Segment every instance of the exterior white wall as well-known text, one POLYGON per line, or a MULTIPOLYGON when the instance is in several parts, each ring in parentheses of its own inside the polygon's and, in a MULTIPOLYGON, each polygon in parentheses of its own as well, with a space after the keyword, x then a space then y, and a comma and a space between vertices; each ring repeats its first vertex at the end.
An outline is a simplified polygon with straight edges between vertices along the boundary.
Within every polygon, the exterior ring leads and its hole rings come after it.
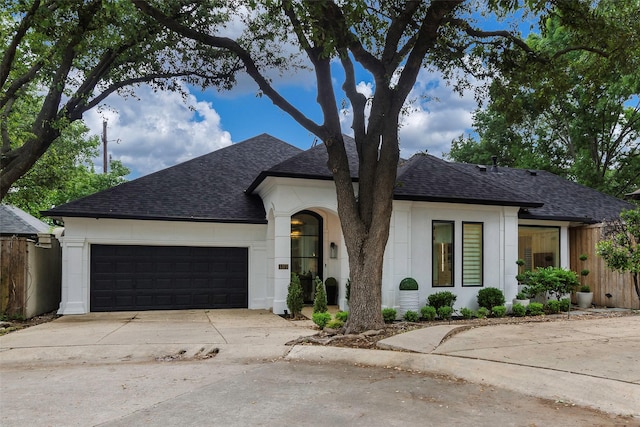
POLYGON ((270 308, 273 296, 269 293, 266 285, 267 271, 267 248, 266 244, 267 224, 237 224, 153 221, 109 219, 73 218, 65 217, 65 235, 61 238, 63 247, 62 272, 62 295, 58 314, 83 314, 89 312, 90 282, 90 244, 134 245, 228 247, 248 247, 248 304, 250 309, 270 308))
POLYGON ((60 300, 61 286, 61 249, 60 244, 57 239, 52 236, 50 247, 40 247, 34 242, 27 242, 28 262, 28 273, 26 279, 26 317, 30 318, 37 315, 55 310, 60 300))
POLYGON ((419 284, 420 304, 424 305, 429 294, 441 291, 450 291, 457 295, 456 308, 466 307, 477 308, 476 296, 481 287, 462 286, 462 222, 483 222, 484 278, 483 287, 497 287, 503 291, 508 301, 517 294, 516 267, 518 238, 517 219, 518 208, 439 203, 395 201, 389 240, 386 251, 383 278, 383 306, 399 309, 399 282, 406 277, 413 277, 419 284), (432 287, 432 221, 454 221, 454 287, 432 287))

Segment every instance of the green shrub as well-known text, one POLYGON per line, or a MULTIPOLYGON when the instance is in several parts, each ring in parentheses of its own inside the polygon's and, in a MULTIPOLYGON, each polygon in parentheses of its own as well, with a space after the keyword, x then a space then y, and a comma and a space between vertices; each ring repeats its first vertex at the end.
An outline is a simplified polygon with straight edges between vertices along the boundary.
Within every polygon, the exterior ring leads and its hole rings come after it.
POLYGON ((439 317, 444 320, 450 320, 452 317, 454 311, 452 307, 447 305, 440 307, 437 311, 439 317))
POLYGON ((301 285, 299 276, 295 273, 291 273, 291 281, 288 290, 287 298, 286 302, 289 309, 293 318, 296 318, 300 313, 304 304, 303 290, 301 285))
POLYGON ((338 311, 335 315, 335 319, 339 320, 343 322, 346 322, 348 318, 348 312, 346 311, 338 311))
POLYGON ((527 307, 527 311, 529 315, 534 316, 538 316, 544 314, 544 305, 541 303, 535 302, 531 302, 527 307))
POLYGON ((526 311, 527 311, 526 307, 521 304, 517 303, 512 306, 512 312, 514 316, 519 317, 523 317, 526 315, 526 311))
POLYGON ((325 325, 325 328, 335 329, 336 330, 341 328, 344 326, 344 322, 338 319, 334 319, 330 321, 325 325))
POLYGON ((350 278, 348 278, 345 285, 345 298, 348 303, 350 299, 350 289, 351 283, 350 278))
POLYGON ((488 309, 489 311, 495 306, 505 305, 505 298, 503 293, 500 289, 493 287, 487 287, 479 290, 477 297, 478 306, 488 309))
POLYGON ((465 319, 470 319, 475 317, 476 316, 476 312, 466 307, 464 307, 460 309, 460 312, 461 316, 465 319))
POLYGON ((548 300, 546 304, 545 311, 550 314, 556 314, 560 312, 560 308, 561 302, 558 300, 548 300))
POLYGON ((492 309, 492 313, 494 317, 500 318, 504 317, 506 314, 507 309, 506 306, 502 305, 498 305, 500 306, 494 306, 492 309))
POLYGON ((434 307, 437 311, 439 308, 447 306, 449 307, 453 307, 455 300, 456 302, 457 296, 449 291, 441 291, 428 296, 427 300, 429 305, 434 307))
POLYGON ((322 280, 316 275, 315 282, 315 292, 313 309, 313 313, 323 313, 328 311, 327 304, 327 296, 325 286, 322 280))
POLYGON ((428 305, 424 306, 420 309, 422 319, 429 321, 433 321, 436 317, 437 313, 436 309, 432 306, 428 305))
POLYGON ((407 310, 404 315, 404 320, 408 322, 417 322, 419 319, 419 314, 416 312, 411 310, 407 310))
POLYGON ((536 294, 544 293, 548 292, 555 295, 556 299, 561 299, 563 295, 571 292, 577 288, 579 284, 578 275, 572 271, 554 267, 547 267, 545 268, 539 268, 534 271, 528 271, 524 273, 523 281, 529 289, 530 297, 534 298, 536 294))
POLYGON ((590 286, 588 285, 583 285, 579 287, 579 292, 591 292, 590 286))
POLYGON ((315 324, 321 329, 324 329, 325 325, 330 321, 331 321, 331 314, 327 312, 317 312, 312 314, 312 319, 315 324))
POLYGON ((417 290, 419 289, 418 284, 416 280, 410 277, 408 277, 403 279, 400 283, 399 288, 401 290, 417 290))
POLYGON ((325 286, 328 287, 337 287, 338 285, 338 284, 337 280, 333 277, 330 277, 325 280, 325 286))
POLYGON ((397 316, 397 312, 395 309, 391 308, 383 308, 382 313, 383 319, 385 323, 391 323, 395 320, 397 316))
POLYGON ((566 312, 569 311, 571 302, 569 298, 564 298, 560 300, 560 309, 562 312, 566 312))
POLYGON ((490 314, 490 310, 485 307, 480 307, 477 311, 476 313, 476 317, 481 319, 486 317, 490 314))

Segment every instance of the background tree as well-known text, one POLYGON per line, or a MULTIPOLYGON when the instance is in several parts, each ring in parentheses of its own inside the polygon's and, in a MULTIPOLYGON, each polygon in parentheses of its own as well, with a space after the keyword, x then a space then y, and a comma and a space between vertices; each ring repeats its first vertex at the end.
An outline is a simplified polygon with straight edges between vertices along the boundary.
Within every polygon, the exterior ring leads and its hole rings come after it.
POLYGON ((597 254, 602 257, 609 268, 615 271, 622 273, 630 272, 633 278, 636 294, 640 299, 640 285, 638 277, 640 273, 640 207, 630 210, 621 213, 620 217, 614 220, 605 222, 602 233, 602 240, 596 244, 596 248, 597 254))
MULTIPOLYGON (((349 258, 351 284, 350 315, 346 326, 348 333, 382 327, 381 292, 383 256, 388 237, 399 152, 398 129, 400 115, 422 67, 439 70, 460 89, 466 84, 464 76, 509 75, 519 69, 536 71, 550 67, 553 61, 572 51, 562 47, 527 45, 505 22, 503 30, 484 31, 478 27, 472 13, 476 6, 461 0, 417 1, 359 1, 337 2, 326 0, 309 1, 275 0, 259 4, 249 1, 234 9, 235 13, 248 12, 239 17, 247 30, 244 36, 232 38, 207 22, 209 14, 217 15, 220 6, 216 1, 178 2, 132 0, 137 7, 174 31, 202 45, 222 50, 236 57, 247 74, 257 83, 260 92, 323 142, 328 152, 328 165, 335 182, 339 215, 349 258), (291 46, 308 60, 315 74, 317 89, 317 101, 322 113, 322 122, 315 122, 282 96, 271 84, 267 72, 276 62, 273 56, 255 56, 260 52, 277 52, 274 46, 291 46), (352 128, 359 158, 359 171, 350 171, 341 129, 340 116, 341 103, 336 96, 334 67, 344 76, 341 88, 353 111, 352 128), (374 83, 373 95, 369 99, 357 91, 356 64, 368 73, 374 83), (352 173, 358 175, 357 194, 352 184, 352 173), (248 38, 261 41, 257 46, 247 43, 248 38), (175 10, 188 10, 190 14, 176 14, 175 10), (463 78, 454 78, 461 70, 463 78)), ((612 33, 603 14, 591 8, 591 1, 557 2, 554 8, 541 1, 526 2, 530 9, 522 11, 518 2, 507 0, 488 0, 482 11, 483 16, 496 12, 500 19, 522 12, 540 14, 544 18, 554 14, 564 27, 585 35, 583 48, 592 48, 588 42, 611 41, 612 33), (594 32, 598 35, 587 39, 586 35, 594 32)), ((591 49, 602 51, 611 46, 604 44, 591 49)))
POLYGON ((126 181, 126 176, 131 172, 120 161, 114 160, 110 161, 108 174, 96 173, 92 160, 99 154, 100 141, 97 136, 91 137, 86 136, 89 130, 82 121, 76 121, 64 129, 56 142, 34 165, 27 173, 14 183, 10 191, 4 198, 2 202, 19 207, 34 216, 46 221, 51 221, 51 218, 42 218, 39 212, 50 208, 112 187, 126 181))
MULTIPOLYGON (((202 46, 193 46, 136 10, 129 1, 121 0, 30 0, 8 0, 1 3, 0 14, 0 132, 2 140, 0 151, 0 198, 4 198, 13 183, 23 176, 52 145, 58 143, 60 135, 72 123, 81 119, 83 113, 101 103, 109 95, 117 91, 125 94, 131 86, 146 82, 158 89, 180 90, 180 81, 194 84, 227 86, 233 82, 237 61, 227 61, 223 52, 202 46), (25 107, 36 112, 31 115, 23 114, 25 107)), ((177 14, 190 12, 178 9, 177 14)), ((210 15, 213 20, 221 18, 210 15)))
POLYGON ((640 25, 635 17, 640 10, 640 2, 634 0, 627 2, 601 2, 595 10, 606 20, 599 22, 593 21, 596 30, 590 42, 581 32, 573 32, 568 26, 570 22, 557 15, 547 19, 542 32, 528 36, 527 43, 532 49, 552 54, 559 51, 566 53, 541 67, 516 67, 512 73, 496 77, 489 91, 490 100, 487 109, 476 111, 474 125, 480 139, 461 137, 453 142, 448 157, 457 161, 484 164, 489 163, 492 155, 499 156, 501 164, 514 167, 544 169, 609 194, 620 197, 640 186, 640 61, 640 25), (618 34, 621 40, 617 42, 605 36, 607 31, 618 34), (572 46, 584 46, 584 50, 571 50, 572 46))

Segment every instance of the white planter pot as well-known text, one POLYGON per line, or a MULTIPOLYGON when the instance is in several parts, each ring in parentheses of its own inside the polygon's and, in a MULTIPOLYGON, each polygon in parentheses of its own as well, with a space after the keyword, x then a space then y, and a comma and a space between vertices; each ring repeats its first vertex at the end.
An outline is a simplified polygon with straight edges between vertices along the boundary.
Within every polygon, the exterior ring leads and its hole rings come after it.
POLYGON ((513 301, 513 305, 518 304, 525 306, 525 307, 529 305, 530 301, 530 299, 520 299, 514 298, 513 301))
POLYGON ((578 307, 583 308, 590 308, 592 304, 593 296, 593 292, 576 292, 576 299, 578 307))
POLYGON ((405 313, 410 310, 419 313, 420 306, 419 301, 419 290, 401 290, 399 298, 399 318, 403 318, 405 313))

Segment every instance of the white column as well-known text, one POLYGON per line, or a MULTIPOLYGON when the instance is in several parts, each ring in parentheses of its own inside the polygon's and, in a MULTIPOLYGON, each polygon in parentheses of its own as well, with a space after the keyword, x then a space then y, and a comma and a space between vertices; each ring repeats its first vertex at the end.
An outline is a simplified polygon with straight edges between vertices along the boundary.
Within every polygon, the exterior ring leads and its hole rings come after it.
POLYGON ((89 309, 89 302, 88 298, 89 294, 88 261, 88 246, 84 239, 75 239, 64 237, 62 244, 62 278, 61 301, 58 313, 63 315, 88 313, 89 309))
MULTIPOLYGON (((516 277, 518 273, 518 267, 516 263, 518 256, 518 218, 516 210, 506 208, 504 215, 504 243, 502 247, 504 251, 501 255, 501 268, 504 273, 500 286, 504 291, 505 298, 507 302, 511 301, 516 296, 518 289, 516 277)), ((489 254, 484 255, 489 257, 489 254)))
POLYGON ((287 214, 280 214, 276 213, 275 218, 274 247, 274 264, 272 268, 274 269, 274 289, 273 312, 277 314, 283 314, 284 310, 288 310, 286 302, 288 287, 290 282, 291 268, 290 262, 291 250, 291 217, 287 214))

